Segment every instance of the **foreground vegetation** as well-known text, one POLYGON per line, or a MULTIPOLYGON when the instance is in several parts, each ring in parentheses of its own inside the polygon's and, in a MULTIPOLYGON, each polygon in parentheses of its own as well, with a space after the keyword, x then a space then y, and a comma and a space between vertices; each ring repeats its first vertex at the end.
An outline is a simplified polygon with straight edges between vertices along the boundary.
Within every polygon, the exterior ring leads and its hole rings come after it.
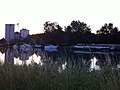
POLYGON ((58 70, 58 66, 55 64, 50 64, 46 66, 43 63, 42 67, 41 65, 34 64, 30 65, 29 66, 25 65, 20 66, 11 64, 3 64, 5 65, 0 65, 0 90, 120 90, 120 69, 104 68, 98 71, 95 70, 91 71, 87 69, 83 68, 82 69, 78 68, 74 68, 69 65, 66 68, 66 69, 60 71, 58 70))

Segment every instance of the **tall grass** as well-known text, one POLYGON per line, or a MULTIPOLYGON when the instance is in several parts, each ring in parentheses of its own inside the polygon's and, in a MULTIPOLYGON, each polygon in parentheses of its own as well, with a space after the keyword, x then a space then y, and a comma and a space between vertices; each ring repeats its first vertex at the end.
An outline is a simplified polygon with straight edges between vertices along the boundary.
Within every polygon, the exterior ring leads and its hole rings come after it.
POLYGON ((66 66, 66 69, 59 71, 58 68, 59 68, 58 64, 43 64, 43 66, 39 65, 33 63, 33 64, 28 66, 24 64, 25 65, 17 66, 19 65, 8 64, 0 65, 0 90, 120 90, 120 71, 119 69, 105 68, 100 69, 102 70, 96 71, 98 70, 89 71, 88 69, 84 68, 74 68, 69 65, 66 66))

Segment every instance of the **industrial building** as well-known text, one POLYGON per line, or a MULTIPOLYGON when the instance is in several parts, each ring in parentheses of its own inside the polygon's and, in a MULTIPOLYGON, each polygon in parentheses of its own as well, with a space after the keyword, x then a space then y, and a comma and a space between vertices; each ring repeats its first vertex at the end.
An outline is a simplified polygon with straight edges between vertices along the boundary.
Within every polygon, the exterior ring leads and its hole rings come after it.
POLYGON ((5 38, 8 43, 11 41, 9 40, 14 40, 14 34, 15 24, 5 24, 5 38))
POLYGON ((21 37, 20 33, 19 32, 15 32, 14 34, 14 38, 15 40, 19 40, 21 37))
POLYGON ((23 28, 23 29, 20 30, 21 39, 22 37, 23 39, 27 37, 29 34, 29 30, 23 28))

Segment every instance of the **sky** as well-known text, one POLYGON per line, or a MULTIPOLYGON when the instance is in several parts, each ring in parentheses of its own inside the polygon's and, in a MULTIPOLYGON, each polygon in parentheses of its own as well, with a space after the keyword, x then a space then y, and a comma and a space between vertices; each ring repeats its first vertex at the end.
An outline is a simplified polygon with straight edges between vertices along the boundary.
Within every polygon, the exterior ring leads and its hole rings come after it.
POLYGON ((57 22, 58 22, 58 24, 64 28, 64 26, 66 26, 70 25, 71 21, 74 20, 79 20, 88 24, 91 28, 94 33, 104 25, 104 23, 112 23, 119 28, 120 26, 120 12, 119 8, 120 8, 119 0, 0 0, 0 39, 5 37, 5 24, 16 24, 15 31, 20 31, 20 29, 25 28, 29 30, 30 30, 30 34, 35 34, 44 32, 43 31, 43 25, 46 21, 57 22), (17 23, 19 23, 19 27, 18 28, 17 23))

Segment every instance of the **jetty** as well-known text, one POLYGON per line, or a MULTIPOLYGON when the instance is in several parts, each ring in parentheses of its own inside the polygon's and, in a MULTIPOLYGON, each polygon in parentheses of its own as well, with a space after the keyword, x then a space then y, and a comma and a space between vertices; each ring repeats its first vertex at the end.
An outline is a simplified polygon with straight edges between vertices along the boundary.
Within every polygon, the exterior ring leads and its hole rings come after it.
POLYGON ((76 44, 78 45, 74 45, 70 48, 73 50, 111 50, 120 51, 120 44, 76 44))

